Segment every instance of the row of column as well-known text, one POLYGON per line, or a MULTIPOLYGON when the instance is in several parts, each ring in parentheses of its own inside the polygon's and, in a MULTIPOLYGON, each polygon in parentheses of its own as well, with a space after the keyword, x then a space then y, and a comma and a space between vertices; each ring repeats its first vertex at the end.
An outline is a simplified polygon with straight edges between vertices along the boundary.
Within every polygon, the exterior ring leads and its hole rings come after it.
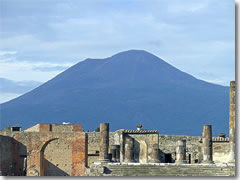
MULTIPOLYGON (((110 158, 109 157, 108 149, 109 145, 109 123, 101 123, 100 126, 100 144, 99 161, 102 162, 108 162, 110 158)), ((124 162, 128 163, 131 162, 135 162, 134 157, 134 139, 131 137, 130 136, 126 136, 125 139, 125 145, 124 150, 125 148, 124 158, 124 162)), ((120 145, 112 145, 111 148, 111 153, 112 157, 111 158, 113 162, 120 162, 120 145)), ((151 158, 150 162, 156 163, 160 162, 159 159, 159 150, 158 145, 153 145, 152 149, 151 158)))
MULTIPOLYGON (((235 85, 235 81, 231 81, 230 83, 229 104, 230 102, 229 113, 229 158, 228 163, 234 165, 235 163, 235 129, 236 119, 235 115, 236 107, 236 96, 235 85)), ((210 164, 213 163, 213 159, 212 142, 212 126, 210 125, 205 125, 203 126, 202 143, 202 151, 201 149, 203 159, 202 163, 206 164, 210 164)), ((186 153, 184 150, 184 146, 186 149, 186 143, 183 141, 178 141, 178 146, 176 150, 176 154, 177 158, 176 162, 181 163, 183 163, 186 158, 186 153)))
MULTIPOLYGON (((203 159, 202 163, 207 163, 205 164, 213 163, 212 158, 212 126, 210 125, 204 125, 203 127, 202 142, 203 140, 202 147, 203 159)), ((109 160, 108 154, 109 140, 109 124, 107 123, 101 123, 100 126, 100 146, 99 161, 104 162, 108 162, 109 160)), ((124 162, 128 163, 130 162, 134 162, 134 140, 131 136, 126 136, 125 141, 125 153, 124 162)), ((180 140, 177 142, 176 155, 176 163, 180 164, 185 163, 186 163, 186 140, 180 140)), ((112 145, 111 147, 112 161, 115 162, 119 162, 120 160, 120 146, 118 145, 112 145)), ((159 149, 157 145, 155 147, 153 144, 151 156, 151 162, 156 163, 160 162, 159 159, 159 149)))
MULTIPOLYGON (((213 163, 212 158, 212 126, 210 125, 204 125, 203 128, 203 133, 202 138, 203 144, 202 143, 203 162, 201 163, 213 163)), ((109 123, 101 123, 100 126, 100 146, 99 161, 104 162, 108 162, 109 160, 108 148, 109 146, 109 123)), ((125 153, 124 162, 128 163, 130 162, 134 162, 134 140, 131 136, 126 136, 125 141, 125 153)), ((186 140, 180 140, 177 142, 176 155, 176 163, 180 164, 185 163, 186 163, 186 140)), ((115 162, 119 162, 120 160, 120 145, 112 145, 111 147, 112 161, 115 162)), ((159 149, 157 145, 155 147, 153 144, 151 156, 151 162, 156 163, 160 162, 159 159, 159 149)))
MULTIPOLYGON (((205 125, 203 126, 202 141, 202 151, 203 159, 202 163, 205 164, 209 164, 213 163, 212 150, 212 126, 210 125, 205 125)), ((176 153, 176 163, 179 164, 183 164, 187 162, 186 159, 186 140, 180 140, 177 142, 176 153)))
MULTIPOLYGON (((205 164, 212 164, 213 162, 212 145, 212 126, 210 125, 204 125, 203 127, 202 140, 202 153, 203 159, 202 163, 205 164)), ((101 123, 100 126, 100 147, 99 160, 102 162, 108 162, 109 160, 108 154, 109 140, 109 124, 107 123, 101 123)), ((130 162, 134 162, 134 140, 132 137, 128 136, 125 139, 125 153, 124 162, 128 163, 130 162)), ((186 140, 180 140, 177 142, 176 153, 176 163, 181 164, 186 163, 186 140)), ((115 162, 119 162, 120 160, 120 146, 118 145, 112 145, 111 147, 112 161, 115 162)), ((156 163, 160 162, 159 161, 159 150, 158 146, 154 146, 152 147, 151 162, 156 163)), ((230 133, 230 161, 231 163, 234 159, 234 137, 235 136, 230 133)))
MULTIPOLYGON (((99 147, 100 147, 99 157, 99 161, 102 162, 108 162, 110 158, 109 157, 108 149, 109 147, 109 123, 101 123, 100 126, 100 143, 99 147)), ((111 158, 113 162, 119 162, 120 160, 120 145, 112 145, 111 148, 111 152, 112 158, 111 158)))

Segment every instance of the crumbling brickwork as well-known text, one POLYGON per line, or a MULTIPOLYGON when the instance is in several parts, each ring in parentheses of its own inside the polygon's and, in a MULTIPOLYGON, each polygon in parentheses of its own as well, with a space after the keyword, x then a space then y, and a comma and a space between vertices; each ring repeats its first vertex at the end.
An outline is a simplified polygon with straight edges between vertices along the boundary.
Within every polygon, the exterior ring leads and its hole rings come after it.
MULTIPOLYGON (((85 168, 87 165, 87 146, 88 142, 87 134, 83 132, 81 126, 74 127, 75 125, 68 126, 64 131, 59 132, 59 129, 54 131, 54 129, 48 124, 43 125, 38 125, 34 127, 32 132, 28 128, 28 131, 14 132, 5 132, 1 133, 1 142, 4 142, 4 145, 1 144, 1 164, 1 170, 3 175, 24 175, 24 158, 28 157, 27 158, 26 167, 26 171, 28 176, 33 176, 56 175, 56 173, 62 172, 62 175, 80 176, 84 175, 85 168), (71 132, 69 129, 70 126, 71 132)), ((62 124, 58 128, 64 129, 62 124)))

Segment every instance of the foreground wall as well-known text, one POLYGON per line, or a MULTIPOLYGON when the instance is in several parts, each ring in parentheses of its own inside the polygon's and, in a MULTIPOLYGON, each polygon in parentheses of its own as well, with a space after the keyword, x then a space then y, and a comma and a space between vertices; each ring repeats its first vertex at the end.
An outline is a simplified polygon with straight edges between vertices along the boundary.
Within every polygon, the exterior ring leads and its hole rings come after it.
POLYGON ((91 168, 87 169, 85 173, 86 176, 235 176, 235 166, 222 166, 213 165, 191 164, 180 165, 172 164, 141 164, 133 163, 131 164, 116 164, 92 165, 91 168))
POLYGON ((2 175, 21 176, 27 175, 32 176, 80 176, 84 175, 85 168, 87 165, 87 147, 88 141, 87 134, 83 132, 80 125, 60 125, 40 124, 42 125, 37 125, 25 131, 14 132, 8 131, 1 131, 0 136, 1 144, 0 148, 1 152, 0 170, 2 171, 2 175))

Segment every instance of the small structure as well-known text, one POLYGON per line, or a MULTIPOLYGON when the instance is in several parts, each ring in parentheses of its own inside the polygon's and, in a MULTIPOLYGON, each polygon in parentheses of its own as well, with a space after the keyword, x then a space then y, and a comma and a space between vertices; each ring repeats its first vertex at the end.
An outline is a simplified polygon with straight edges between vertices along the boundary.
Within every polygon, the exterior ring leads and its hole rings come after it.
POLYGON ((138 129, 136 130, 129 130, 123 129, 116 131, 114 137, 115 137, 114 142, 115 140, 114 144, 116 144, 120 146, 120 162, 137 162, 141 163, 156 162, 160 162, 159 159, 159 132, 156 130, 149 130, 139 129, 143 126, 141 125, 137 125, 138 129))

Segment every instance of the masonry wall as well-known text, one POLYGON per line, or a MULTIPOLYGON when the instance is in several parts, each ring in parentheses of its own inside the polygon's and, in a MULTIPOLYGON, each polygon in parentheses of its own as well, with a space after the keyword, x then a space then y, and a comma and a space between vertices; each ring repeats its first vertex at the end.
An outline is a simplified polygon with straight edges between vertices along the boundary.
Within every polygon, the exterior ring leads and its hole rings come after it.
POLYGON ((176 153, 175 155, 176 149, 176 145, 178 140, 186 139, 187 155, 187 161, 191 163, 196 163, 196 161, 198 158, 198 149, 200 145, 199 139, 200 141, 201 137, 199 136, 175 136, 163 135, 159 135, 159 147, 161 151, 161 161, 164 162, 164 154, 171 154, 172 160, 172 162, 174 162, 176 158, 176 153))
POLYGON ((49 175, 50 171, 53 175, 55 170, 58 174, 60 169, 64 175, 79 176, 83 175, 87 164, 87 134, 83 132, 42 132, 14 132, 6 131, 0 133, 1 146, 0 144, 1 156, 0 167, 3 175, 21 176, 26 175, 26 171, 24 169, 24 158, 28 157, 27 158, 26 168, 28 177, 29 176, 49 175), (46 164, 46 160, 48 161, 46 164))
POLYGON ((213 145, 213 161, 217 163, 220 162, 228 162, 229 160, 229 152, 230 148, 229 146, 229 142, 214 142, 213 145))
POLYGON ((24 160, 27 156, 26 143, 26 137, 19 132, 3 131, 4 132, 0 132, 0 138, 1 142, 0 145, 1 161, 0 166, 2 170, 2 174, 6 176, 7 175, 23 176, 26 173, 24 167, 24 160))
POLYGON ((44 168, 45 176, 71 176, 72 172, 72 150, 69 144, 65 141, 61 139, 56 139, 48 143, 44 150, 43 155, 44 153, 44 168))

